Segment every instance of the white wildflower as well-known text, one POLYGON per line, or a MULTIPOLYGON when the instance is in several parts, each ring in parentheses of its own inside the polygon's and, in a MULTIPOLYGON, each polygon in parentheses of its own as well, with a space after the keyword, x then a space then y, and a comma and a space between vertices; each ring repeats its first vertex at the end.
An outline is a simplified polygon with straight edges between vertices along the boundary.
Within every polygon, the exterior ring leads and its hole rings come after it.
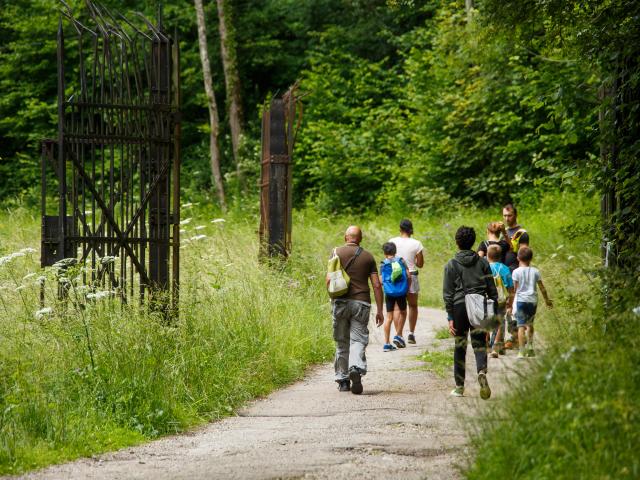
POLYGON ((184 229, 180 229, 180 231, 178 231, 182 234, 186 233, 186 230, 184 229))
POLYGON ((37 274, 33 272, 28 274, 23 277, 23 280, 27 280, 35 276, 37 274))
POLYGON ((573 255, 569 255, 567 258, 567 260, 572 260, 576 257, 573 255))
POLYGON ((196 225, 195 230, 201 230, 206 228, 205 226, 201 225, 197 226, 196 225))
POLYGON ((226 220, 222 218, 216 218, 211 221, 211 223, 224 223, 226 220))
POLYGON ((39 277, 35 279, 34 284, 37 285, 44 285, 45 281, 46 281, 46 277, 44 276, 39 276, 39 277))
POLYGON ((184 204, 183 203, 182 208, 189 208, 193 206, 193 203, 189 202, 184 204))
POLYGON ((26 288, 26 286, 25 285, 21 285, 15 288, 16 293, 17 292, 26 288))
POLYGON ((95 291, 97 292, 87 294, 86 297, 87 299, 98 300, 109 297, 110 296, 114 294, 115 294, 115 292, 106 290, 108 291, 95 291))
POLYGON ((633 307, 632 312, 636 315, 640 315, 640 306, 638 306, 634 308, 633 307))
POLYGON ((223 266, 226 268, 234 265, 233 264, 233 263, 229 263, 223 266))
POLYGON ((180 225, 186 225, 190 223, 192 219, 191 217, 185 219, 181 221, 180 220, 180 225))
POLYGON ((104 265, 108 265, 116 262, 117 257, 113 256, 105 256, 101 258, 100 259, 100 264, 104 266, 104 265))
POLYGON ((36 249, 29 247, 21 249, 18 253, 27 254, 36 253, 37 251, 36 249))
POLYGON ((203 234, 200 234, 190 238, 191 241, 197 241, 206 238, 207 236, 203 234))
POLYGON ((53 265, 54 268, 63 269, 73 265, 77 264, 77 259, 75 258, 65 258, 60 260, 53 265))
POLYGON ((52 313, 52 308, 50 307, 45 307, 35 312, 35 317, 36 319, 40 319, 44 317, 46 315, 48 315, 52 313))

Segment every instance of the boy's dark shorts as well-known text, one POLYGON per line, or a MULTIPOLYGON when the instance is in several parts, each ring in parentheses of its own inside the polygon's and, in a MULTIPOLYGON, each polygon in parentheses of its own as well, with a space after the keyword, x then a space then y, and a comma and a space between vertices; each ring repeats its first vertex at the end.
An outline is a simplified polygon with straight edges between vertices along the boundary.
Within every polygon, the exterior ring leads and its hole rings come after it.
POLYGON ((517 327, 522 327, 533 324, 535 317, 537 309, 537 304, 533 303, 525 302, 517 302, 517 309, 515 315, 517 322, 517 327))
POLYGON ((407 299, 406 295, 397 297, 392 297, 385 295, 385 300, 386 308, 387 312, 392 312, 396 304, 397 304, 400 311, 407 311, 407 299))

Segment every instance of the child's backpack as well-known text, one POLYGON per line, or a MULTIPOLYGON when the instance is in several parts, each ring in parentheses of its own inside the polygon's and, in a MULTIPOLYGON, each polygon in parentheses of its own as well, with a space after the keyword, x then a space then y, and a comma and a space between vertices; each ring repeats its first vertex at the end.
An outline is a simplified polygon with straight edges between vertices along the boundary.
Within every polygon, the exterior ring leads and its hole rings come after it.
POLYGON ((501 308, 505 306, 509 295, 508 291, 503 281, 499 271, 493 277, 496 287, 498 294, 498 304, 501 308))
POLYGON ((400 297, 406 295, 408 291, 408 276, 407 267, 404 261, 400 257, 395 257, 392 259, 384 259, 381 264, 381 273, 384 292, 387 296, 394 297, 400 297))

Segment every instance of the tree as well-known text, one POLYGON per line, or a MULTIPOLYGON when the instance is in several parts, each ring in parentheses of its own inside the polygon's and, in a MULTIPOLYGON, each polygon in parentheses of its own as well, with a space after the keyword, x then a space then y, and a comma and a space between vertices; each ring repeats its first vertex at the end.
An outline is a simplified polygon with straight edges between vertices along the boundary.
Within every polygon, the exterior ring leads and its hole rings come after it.
POLYGON ((198 37, 200 56, 203 70, 203 74, 206 96, 207 96, 210 122, 210 165, 213 180, 221 207, 226 208, 224 188, 220 167, 220 152, 218 144, 219 124, 219 119, 213 84, 208 52, 206 29, 203 4, 202 0, 194 0, 196 12, 198 28, 198 37))
POLYGON ((240 82, 239 77, 236 58, 236 50, 233 26, 228 14, 228 6, 226 0, 216 0, 218 13, 220 42, 221 55, 225 80, 227 105, 231 135, 233 155, 235 161, 238 178, 241 179, 241 174, 239 162, 239 151, 242 135, 242 111, 240 82))

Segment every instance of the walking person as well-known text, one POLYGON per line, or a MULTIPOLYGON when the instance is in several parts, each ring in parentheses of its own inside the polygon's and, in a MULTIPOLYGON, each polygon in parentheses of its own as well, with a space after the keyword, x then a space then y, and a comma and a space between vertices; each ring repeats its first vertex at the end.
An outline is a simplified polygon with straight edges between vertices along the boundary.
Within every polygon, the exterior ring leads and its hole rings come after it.
MULTIPOLYGON (((528 232, 518 223, 517 210, 512 203, 508 203, 503 206, 502 214, 506 229, 507 239, 511 247, 510 251, 507 254, 504 262, 509 268, 512 273, 518 268, 519 264, 517 256, 520 247, 529 245, 530 240, 528 232)), ((506 316, 505 349, 513 349, 514 337, 517 337, 517 323, 514 318, 517 312, 517 303, 514 302, 512 313, 506 316)))
POLYGON ((512 255, 513 259, 509 259, 508 256, 512 249, 511 245, 505 225, 501 222, 492 222, 487 225, 486 235, 487 239, 480 242, 477 251, 478 255, 482 257, 487 257, 487 250, 492 245, 497 245, 500 249, 500 257, 499 262, 506 265, 508 261, 517 261, 516 256, 512 255))
POLYGON ((497 305, 498 297, 489 263, 472 250, 476 239, 475 230, 470 227, 462 226, 456 231, 455 240, 459 250, 455 255, 445 266, 444 270, 443 291, 443 297, 449 320, 449 332, 455 338, 454 359, 454 378, 456 387, 450 394, 457 397, 463 396, 466 370, 466 356, 468 336, 470 336, 476 362, 481 399, 489 399, 491 392, 487 379, 487 340, 485 331, 471 326, 467 313, 465 302, 465 294, 472 294, 486 295, 497 305))
MULTIPOLYGON (((390 343, 390 338, 391 324, 399 325, 401 315, 406 318, 407 300, 407 293, 411 284, 411 276, 408 271, 408 268, 404 259, 396 255, 397 251, 396 245, 392 242, 388 242, 383 245, 383 252, 385 257, 381 264, 380 272, 382 280, 387 317, 384 323, 384 329, 385 343, 383 346, 383 352, 389 352, 399 348, 390 343)), ((393 341, 398 341, 396 336, 393 341)))
MULTIPOLYGON (((376 326, 383 325, 383 294, 375 260, 372 254, 361 247, 362 231, 358 226, 350 226, 345 233, 345 244, 334 250, 350 279, 347 294, 332 300, 333 335, 336 345, 334 368, 339 391, 344 392, 350 391, 354 394, 361 394, 363 390, 361 377, 367 374, 366 348, 369 340, 368 326, 371 304, 369 282, 373 288, 376 305, 376 326)), ((327 275, 327 287, 330 280, 327 275)))
POLYGON ((502 340, 505 330, 505 322, 506 314, 511 314, 514 297, 514 290, 512 276, 508 267, 500 261, 503 251, 499 245, 494 244, 489 246, 487 253, 487 258, 489 262, 494 281, 498 294, 498 313, 497 311, 498 324, 492 335, 490 342, 490 346, 492 350, 490 355, 493 359, 505 354, 502 340))
MULTIPOLYGON (((406 341, 411 344, 416 344, 415 332, 418 315, 418 296, 420 289, 420 285, 418 276, 419 272, 418 268, 422 268, 424 264, 423 246, 421 242, 411 237, 413 233, 413 226, 411 220, 407 219, 403 219, 400 223, 400 235, 389 240, 396 245, 398 256, 402 257, 408 266, 411 277, 411 284, 407 295, 409 328, 409 333, 406 341)), ((405 344, 403 337, 404 326, 406 317, 400 318, 400 322, 396 327, 396 333, 399 338, 394 340, 396 346, 403 347, 405 344)))
POLYGON ((550 309, 553 306, 542 280, 540 272, 537 268, 530 266, 533 255, 532 249, 524 245, 518 252, 519 267, 513 273, 513 279, 515 287, 517 308, 515 316, 517 321, 519 350, 518 359, 536 356, 533 347, 534 328, 533 324, 537 310, 537 295, 536 286, 540 289, 546 304, 550 309), (525 330, 527 335, 525 343, 525 330))
POLYGON ((518 222, 517 215, 517 210, 512 203, 508 203, 503 206, 502 214, 506 228, 507 239, 511 246, 511 250, 512 254, 505 262, 512 272, 518 267, 517 254, 521 246, 529 246, 530 239, 527 230, 522 227, 518 222))

